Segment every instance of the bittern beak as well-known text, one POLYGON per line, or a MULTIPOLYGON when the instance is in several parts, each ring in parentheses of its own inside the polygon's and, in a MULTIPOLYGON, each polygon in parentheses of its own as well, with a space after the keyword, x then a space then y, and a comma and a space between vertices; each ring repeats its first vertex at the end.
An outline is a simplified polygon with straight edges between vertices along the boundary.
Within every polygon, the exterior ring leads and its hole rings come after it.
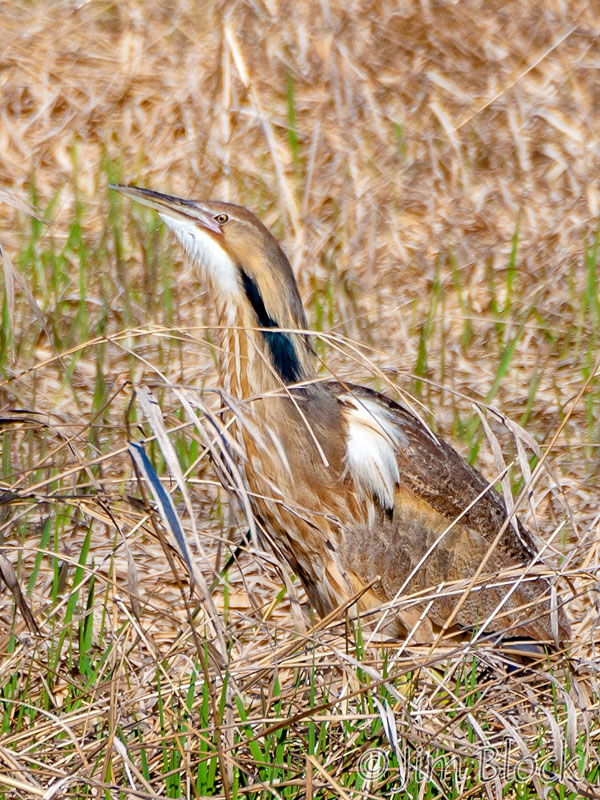
POLYGON ((212 233, 218 234, 222 233, 221 227, 213 218, 212 214, 202 208, 193 201, 180 198, 140 187, 117 184, 109 184, 110 188, 131 199, 155 210, 162 216, 193 221, 212 233))

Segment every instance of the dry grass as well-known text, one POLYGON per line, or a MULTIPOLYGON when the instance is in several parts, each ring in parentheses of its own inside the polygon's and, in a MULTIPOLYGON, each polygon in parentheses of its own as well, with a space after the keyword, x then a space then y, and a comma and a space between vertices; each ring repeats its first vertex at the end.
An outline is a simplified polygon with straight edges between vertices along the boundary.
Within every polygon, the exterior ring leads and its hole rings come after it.
MULTIPOLYGON (((358 781, 360 756, 376 743, 390 751, 374 696, 393 706, 400 744, 462 759, 453 784, 430 781, 423 797, 541 794, 543 781, 476 780, 479 749, 509 740, 510 759, 577 753, 580 772, 563 780, 564 796, 581 796, 597 780, 596 585, 600 560, 598 498, 599 391, 596 366, 600 328, 596 251, 600 197, 599 9, 586 2, 328 3, 95 2, 4 3, 0 20, 0 243, 5 254, 5 299, 1 329, 2 473, 0 519, 4 550, 41 632, 29 633, 10 591, 0 597, 3 718, 0 779, 6 797, 42 797, 53 785, 61 796, 83 797, 116 787, 126 796, 293 796, 306 790, 320 796, 377 796, 395 786, 390 770, 378 781, 358 781), (311 319, 317 326, 363 342, 358 365, 327 345, 323 351, 332 370, 366 379, 369 359, 403 390, 414 392, 431 412, 435 428, 456 439, 492 475, 498 467, 469 401, 490 402, 542 444, 551 473, 540 477, 524 517, 546 537, 566 519, 558 550, 566 555, 562 573, 579 595, 569 608, 575 634, 569 664, 558 655, 532 672, 509 678, 493 650, 473 661, 460 652, 362 648, 339 620, 308 634, 302 608, 282 590, 282 577, 270 558, 250 547, 192 625, 186 570, 163 553, 160 528, 144 510, 126 448, 125 414, 136 438, 150 433, 139 412, 127 412, 133 385, 153 385, 171 429, 183 421, 172 385, 215 387, 214 353, 207 341, 211 300, 150 216, 137 209, 123 211, 105 187, 114 177, 184 196, 229 199, 254 208, 281 238, 294 266, 311 319), (278 775, 260 768, 260 758, 287 765, 278 775), (44 314, 41 324, 27 289, 44 314)), ((197 552, 197 564, 210 581, 245 528, 216 485, 199 436, 189 429, 171 436, 189 477, 205 559, 197 552)), ((512 433, 490 417, 507 462, 520 456, 512 433)))

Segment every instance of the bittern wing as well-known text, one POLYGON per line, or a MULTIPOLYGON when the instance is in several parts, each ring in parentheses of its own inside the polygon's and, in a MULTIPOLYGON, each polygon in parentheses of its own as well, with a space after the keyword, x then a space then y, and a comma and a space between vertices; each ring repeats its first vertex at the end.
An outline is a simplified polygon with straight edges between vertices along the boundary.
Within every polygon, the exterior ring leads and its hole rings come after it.
MULTIPOLYGON (((398 594, 407 595, 429 588, 426 600, 433 600, 426 619, 437 627, 443 625, 455 607, 458 599, 482 564, 481 575, 454 619, 462 627, 476 627, 498 612, 491 630, 514 628, 515 634, 551 639, 549 583, 539 573, 547 571, 544 565, 531 566, 536 549, 530 533, 516 520, 508 523, 505 504, 499 493, 446 442, 434 436, 409 409, 380 394, 362 386, 331 384, 327 387, 339 398, 348 430, 346 464, 368 514, 354 526, 348 526, 342 539, 340 557, 345 568, 366 583, 380 575, 378 587, 381 597, 390 600, 398 594)), ((415 621, 427 603, 422 602, 406 615, 408 623, 415 621)), ((559 638, 566 638, 567 625, 563 615, 559 615, 559 638)))

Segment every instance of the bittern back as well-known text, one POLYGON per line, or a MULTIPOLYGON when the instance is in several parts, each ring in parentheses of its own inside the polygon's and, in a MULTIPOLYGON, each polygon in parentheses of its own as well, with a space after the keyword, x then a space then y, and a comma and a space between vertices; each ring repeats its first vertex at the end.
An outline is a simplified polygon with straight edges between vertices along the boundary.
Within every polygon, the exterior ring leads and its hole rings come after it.
POLYGON ((540 572, 532 537, 517 520, 509 521, 502 497, 449 445, 437 437, 405 406, 363 386, 320 380, 299 292, 288 260, 273 236, 248 209, 223 202, 186 200, 131 186, 114 186, 120 193, 157 210, 212 288, 222 335, 220 378, 224 391, 237 401, 236 431, 245 456, 240 461, 260 535, 300 578, 312 605, 322 617, 357 595, 363 611, 392 601, 385 632, 400 637, 410 633, 412 642, 429 642, 450 620, 457 629, 482 629, 546 641, 563 641, 569 634, 563 610, 552 608, 550 584, 540 572))

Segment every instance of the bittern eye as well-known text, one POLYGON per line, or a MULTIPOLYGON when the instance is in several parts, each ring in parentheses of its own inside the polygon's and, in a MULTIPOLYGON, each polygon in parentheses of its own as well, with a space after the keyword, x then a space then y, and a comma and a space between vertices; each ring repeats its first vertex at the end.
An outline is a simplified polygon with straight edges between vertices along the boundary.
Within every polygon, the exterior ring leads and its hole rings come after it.
POLYGON ((228 222, 229 218, 228 214, 222 213, 215 216, 214 219, 219 224, 223 225, 228 222))

